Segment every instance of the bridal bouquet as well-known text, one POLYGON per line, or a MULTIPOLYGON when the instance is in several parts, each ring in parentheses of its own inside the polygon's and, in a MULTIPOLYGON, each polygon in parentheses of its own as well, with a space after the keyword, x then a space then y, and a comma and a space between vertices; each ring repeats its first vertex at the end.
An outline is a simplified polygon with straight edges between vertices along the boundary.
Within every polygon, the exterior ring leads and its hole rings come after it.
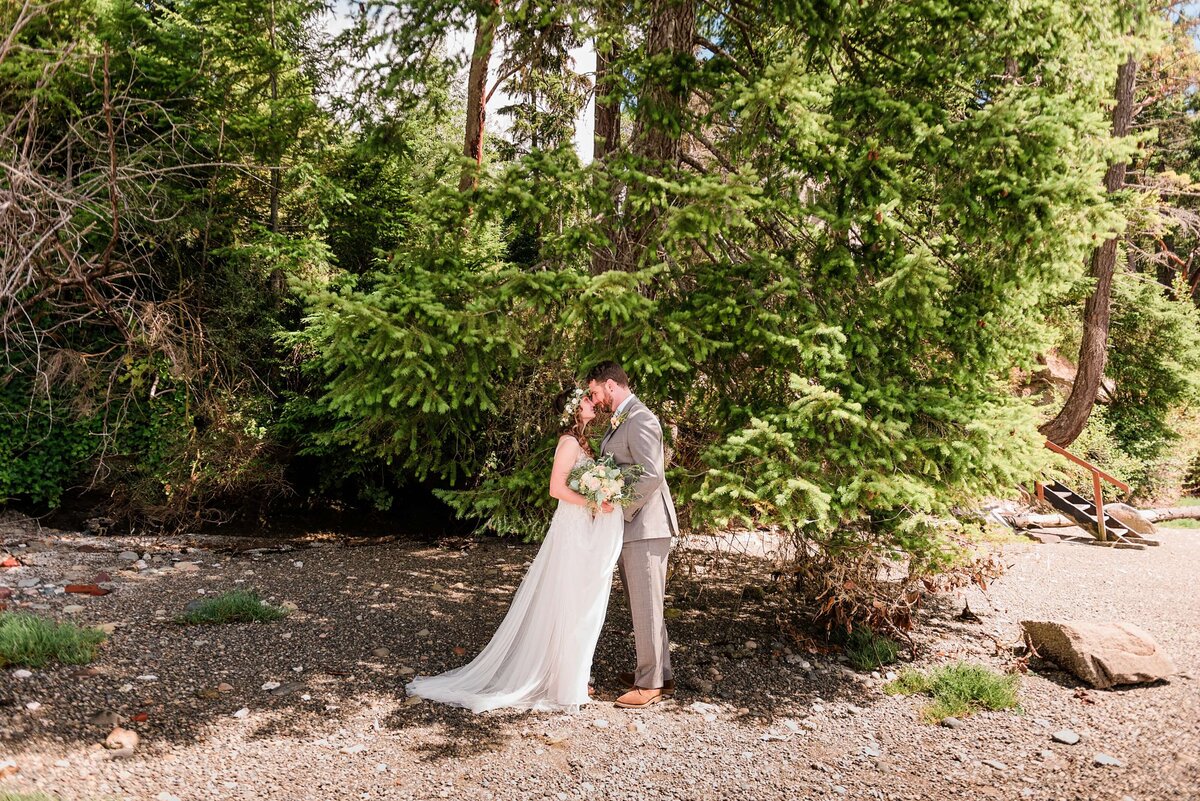
POLYGON ((624 506, 637 499, 632 493, 632 488, 644 473, 644 469, 641 465, 619 466, 611 455, 606 454, 598 460, 588 460, 572 470, 568 477, 568 486, 585 497, 595 506, 608 502, 618 506, 624 506))

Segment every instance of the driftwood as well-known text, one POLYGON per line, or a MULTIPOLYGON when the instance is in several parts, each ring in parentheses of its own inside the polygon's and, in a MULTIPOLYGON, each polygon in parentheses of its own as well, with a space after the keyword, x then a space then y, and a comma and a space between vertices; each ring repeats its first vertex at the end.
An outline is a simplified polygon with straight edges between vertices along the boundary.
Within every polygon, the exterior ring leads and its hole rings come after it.
MULTIPOLYGON (((1030 512, 1015 514, 1002 514, 1003 518, 1016 529, 1049 528, 1075 526, 1079 524, 1061 514, 1053 513, 1048 514, 1030 512)), ((1189 506, 1158 509, 1139 510, 1142 516, 1153 523, 1178 519, 1200 519, 1200 506, 1189 506)))
POLYGON ((1189 506, 1185 507, 1175 507, 1160 509, 1143 510, 1142 515, 1152 522, 1158 522, 1179 519, 1200 519, 1200 506, 1189 506))
POLYGON ((1006 514, 1002 515, 1009 524, 1018 529, 1066 527, 1079 524, 1063 515, 1055 513, 1046 514, 1030 512, 1018 514, 1006 514))

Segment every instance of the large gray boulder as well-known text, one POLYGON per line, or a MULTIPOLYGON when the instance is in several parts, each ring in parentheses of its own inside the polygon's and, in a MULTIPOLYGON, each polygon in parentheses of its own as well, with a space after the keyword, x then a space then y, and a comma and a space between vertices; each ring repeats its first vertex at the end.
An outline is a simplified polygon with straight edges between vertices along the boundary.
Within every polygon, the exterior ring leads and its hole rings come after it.
POLYGON ((1040 656, 1053 662, 1095 688, 1104 689, 1112 686, 1148 683, 1168 677, 1178 672, 1175 664, 1146 631, 1127 623, 1098 623, 1074 621, 1057 622, 1045 621, 1022 621, 1021 625, 1028 643, 1040 656))
POLYGON ((1137 509, 1125 503, 1104 503, 1104 511, 1123 524, 1134 533, 1143 537, 1153 536, 1158 532, 1154 524, 1137 509))

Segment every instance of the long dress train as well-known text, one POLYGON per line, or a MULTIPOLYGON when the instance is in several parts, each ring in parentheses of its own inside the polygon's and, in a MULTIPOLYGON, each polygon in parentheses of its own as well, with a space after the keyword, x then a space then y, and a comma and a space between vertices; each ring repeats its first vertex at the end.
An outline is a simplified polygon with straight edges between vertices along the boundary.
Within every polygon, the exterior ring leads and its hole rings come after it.
POLYGON ((575 711, 589 701, 587 686, 593 656, 607 609, 613 572, 621 551, 623 536, 623 519, 620 509, 593 517, 588 508, 560 501, 544 541, 514 596, 508 612, 487 646, 468 664, 435 676, 418 676, 406 685, 407 694, 466 708, 476 713, 499 708, 575 711))

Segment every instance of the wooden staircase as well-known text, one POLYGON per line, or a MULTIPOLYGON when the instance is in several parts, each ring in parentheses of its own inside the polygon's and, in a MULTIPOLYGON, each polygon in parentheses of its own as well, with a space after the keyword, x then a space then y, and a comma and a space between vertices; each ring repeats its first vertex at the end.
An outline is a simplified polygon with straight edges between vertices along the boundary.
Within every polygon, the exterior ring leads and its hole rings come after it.
POLYGON ((1052 442, 1046 441, 1046 447, 1088 470, 1093 476, 1093 499, 1089 500, 1057 480, 1048 484, 1036 483, 1038 498, 1065 515, 1095 536, 1094 544, 1120 548, 1143 549, 1148 546, 1159 545, 1157 541, 1147 539, 1136 533, 1104 511, 1101 480, 1107 481, 1125 491, 1129 489, 1128 485, 1102 471, 1052 442))

